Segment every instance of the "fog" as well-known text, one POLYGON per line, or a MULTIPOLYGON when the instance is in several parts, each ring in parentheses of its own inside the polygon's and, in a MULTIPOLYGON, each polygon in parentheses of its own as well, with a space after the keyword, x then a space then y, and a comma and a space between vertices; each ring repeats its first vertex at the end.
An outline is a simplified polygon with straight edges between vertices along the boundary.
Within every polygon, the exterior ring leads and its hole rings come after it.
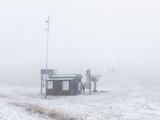
POLYGON ((118 83, 125 79, 125 83, 130 83, 131 78, 133 81, 146 80, 149 75, 153 82, 159 80, 160 62, 159 64, 160 58, 159 56, 160 52, 159 42, 160 36, 160 15, 159 0, 136 0, 132 1, 124 0, 114 0, 110 1, 102 0, 82 0, 78 1, 74 0, 28 0, 24 1, 20 0, 4 0, 6 1, 0 1, 0 50, 1 60, 0 64, 1 68, 0 73, 0 82, 2 83, 23 85, 32 86, 38 86, 40 83, 40 69, 45 67, 46 43, 46 30, 45 32, 46 25, 45 21, 49 14, 51 19, 50 29, 49 52, 49 68, 57 69, 59 73, 79 73, 84 74, 87 69, 91 69, 93 73, 101 75, 100 84, 106 86, 112 83, 118 83), (109 69, 115 68, 119 71, 114 75, 109 74, 109 69))

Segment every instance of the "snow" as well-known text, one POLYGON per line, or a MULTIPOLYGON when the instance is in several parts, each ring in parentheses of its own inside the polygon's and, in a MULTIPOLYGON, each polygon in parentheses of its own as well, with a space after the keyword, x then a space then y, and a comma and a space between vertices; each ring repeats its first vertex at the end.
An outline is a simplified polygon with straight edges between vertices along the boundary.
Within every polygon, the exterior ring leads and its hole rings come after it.
POLYGON ((160 120, 160 111, 159 96, 151 93, 146 90, 125 90, 121 91, 117 89, 116 91, 111 90, 105 91, 90 95, 87 94, 78 96, 50 96, 45 99, 39 93, 39 88, 29 88, 14 86, 0 85, 0 120, 29 120, 27 119, 34 120, 46 120, 53 119, 49 113, 54 112, 57 114, 65 116, 63 117, 71 118, 87 120, 160 120), (41 108, 43 114, 37 113, 41 108), (28 108, 31 111, 27 111, 28 108), (37 110, 36 112, 35 107, 37 110))
POLYGON ((47 120, 47 118, 44 118, 40 116, 37 114, 30 114, 25 111, 24 110, 14 106, 10 104, 10 102, 11 100, 6 99, 1 96, 0 101, 0 120, 47 120))

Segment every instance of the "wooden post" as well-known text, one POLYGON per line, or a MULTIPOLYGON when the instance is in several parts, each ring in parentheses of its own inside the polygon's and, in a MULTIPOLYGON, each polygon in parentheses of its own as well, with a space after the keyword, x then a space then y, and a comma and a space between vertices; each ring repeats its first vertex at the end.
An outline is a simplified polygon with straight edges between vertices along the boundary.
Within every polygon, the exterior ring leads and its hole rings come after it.
POLYGON ((89 82, 88 80, 89 84, 88 82, 89 86, 88 84, 89 89, 89 93, 91 96, 91 91, 92 93, 91 88, 91 72, 89 68, 86 72, 86 77, 88 77, 89 82))
POLYGON ((94 83, 94 88, 93 92, 97 92, 97 88, 96 90, 97 84, 97 80, 95 80, 94 83))

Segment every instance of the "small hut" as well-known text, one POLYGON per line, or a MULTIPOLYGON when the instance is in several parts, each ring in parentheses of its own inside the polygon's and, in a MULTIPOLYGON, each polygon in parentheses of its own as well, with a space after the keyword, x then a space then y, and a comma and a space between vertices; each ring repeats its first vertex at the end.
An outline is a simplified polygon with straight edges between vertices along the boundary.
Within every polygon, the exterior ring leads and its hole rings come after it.
POLYGON ((46 79, 45 78, 46 82, 46 95, 67 95, 65 96, 70 95, 77 95, 81 94, 81 83, 82 75, 78 74, 54 74, 50 76, 46 79))

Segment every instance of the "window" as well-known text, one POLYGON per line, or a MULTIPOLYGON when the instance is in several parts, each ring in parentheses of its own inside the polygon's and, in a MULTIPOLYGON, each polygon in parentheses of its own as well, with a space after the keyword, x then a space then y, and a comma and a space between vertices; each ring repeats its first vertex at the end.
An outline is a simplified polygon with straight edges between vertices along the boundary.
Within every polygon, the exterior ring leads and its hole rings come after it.
POLYGON ((69 90, 69 81, 63 81, 63 90, 69 90))
POLYGON ((53 81, 48 81, 47 88, 49 89, 53 89, 53 81))

